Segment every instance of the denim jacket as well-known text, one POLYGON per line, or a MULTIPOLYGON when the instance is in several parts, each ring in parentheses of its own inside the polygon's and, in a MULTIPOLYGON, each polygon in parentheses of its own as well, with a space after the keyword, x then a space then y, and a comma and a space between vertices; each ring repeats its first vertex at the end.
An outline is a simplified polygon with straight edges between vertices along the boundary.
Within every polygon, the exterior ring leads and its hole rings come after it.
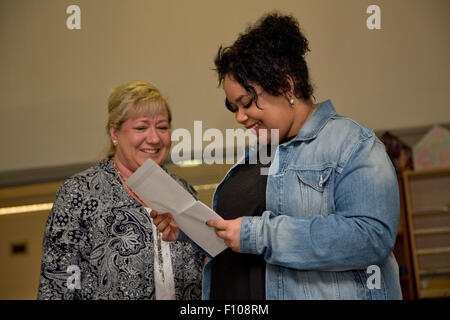
MULTIPOLYGON (((330 100, 322 103, 293 139, 278 146, 269 170, 266 192, 266 211, 259 217, 243 217, 240 228, 240 252, 263 255, 266 262, 266 299, 402 299, 399 281, 398 266, 392 252, 396 237, 399 215, 399 198, 396 174, 384 146, 371 130, 352 120, 337 114, 330 100)), ((246 149, 244 157, 233 166, 218 186, 213 198, 213 209, 216 209, 218 191, 223 183, 257 150, 254 146, 246 149)), ((204 267, 203 300, 210 297, 211 262, 204 267)))

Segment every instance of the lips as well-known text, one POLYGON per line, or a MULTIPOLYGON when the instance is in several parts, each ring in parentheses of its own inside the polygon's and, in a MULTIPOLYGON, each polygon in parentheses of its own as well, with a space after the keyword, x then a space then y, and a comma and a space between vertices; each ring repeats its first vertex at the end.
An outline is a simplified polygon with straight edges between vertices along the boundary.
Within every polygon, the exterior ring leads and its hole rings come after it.
POLYGON ((156 155, 159 151, 161 149, 141 149, 140 151, 151 156, 154 155, 156 155))
POLYGON ((258 121, 255 123, 250 125, 246 125, 246 129, 254 129, 256 130, 262 123, 259 121, 258 121))

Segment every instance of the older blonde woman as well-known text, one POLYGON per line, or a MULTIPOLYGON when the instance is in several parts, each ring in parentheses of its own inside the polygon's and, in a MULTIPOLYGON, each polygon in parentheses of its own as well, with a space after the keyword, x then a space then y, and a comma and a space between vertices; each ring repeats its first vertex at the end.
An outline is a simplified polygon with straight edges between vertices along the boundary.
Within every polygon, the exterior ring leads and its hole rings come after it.
MULTIPOLYGON (((110 152, 106 158, 92 167, 67 179, 59 189, 46 225, 43 246, 42 265, 38 299, 199 299, 201 295, 201 270, 204 257, 201 251, 192 244, 176 242, 169 243, 162 240, 149 215, 150 207, 138 199, 124 182, 137 168, 150 158, 162 167, 169 153, 171 144, 171 114, 169 106, 159 90, 148 82, 136 81, 123 84, 114 89, 109 98, 107 131, 110 137, 110 152)), ((184 180, 171 174, 184 188, 197 198, 195 190, 184 180)))

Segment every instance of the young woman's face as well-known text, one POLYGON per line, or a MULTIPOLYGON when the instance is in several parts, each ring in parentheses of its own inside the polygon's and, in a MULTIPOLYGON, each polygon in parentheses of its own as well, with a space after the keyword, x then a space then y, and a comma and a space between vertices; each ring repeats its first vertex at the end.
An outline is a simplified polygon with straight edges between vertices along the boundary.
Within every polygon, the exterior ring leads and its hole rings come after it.
POLYGON ((253 86, 257 94, 257 100, 259 108, 256 105, 255 101, 251 101, 253 97, 251 93, 247 92, 232 76, 226 75, 224 79, 223 85, 227 100, 236 111, 235 116, 237 122, 245 126, 246 129, 253 129, 258 137, 260 143, 271 144, 271 129, 278 129, 279 139, 281 141, 286 138, 296 135, 298 130, 294 124, 294 111, 288 100, 284 95, 278 96, 273 96, 264 91, 260 86, 256 85, 253 86), (260 134, 260 129, 266 129, 267 136, 260 134))
POLYGON ((135 116, 131 115, 122 125, 120 129, 110 128, 111 138, 117 141, 115 158, 120 164, 131 172, 133 172, 143 164, 146 160, 150 158, 161 166, 165 161, 169 153, 171 145, 171 133, 169 121, 167 114, 158 114, 150 116, 135 116))

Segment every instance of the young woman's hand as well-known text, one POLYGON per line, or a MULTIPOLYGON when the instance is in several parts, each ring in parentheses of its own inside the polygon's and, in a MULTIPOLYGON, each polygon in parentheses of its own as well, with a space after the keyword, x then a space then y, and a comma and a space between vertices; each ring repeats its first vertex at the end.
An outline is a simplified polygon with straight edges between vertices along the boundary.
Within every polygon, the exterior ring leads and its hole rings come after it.
POLYGON ((241 217, 236 219, 230 220, 208 220, 207 225, 214 228, 216 233, 218 237, 224 240, 225 244, 229 247, 234 251, 240 253, 239 235, 240 237, 240 224, 242 219, 241 217))

